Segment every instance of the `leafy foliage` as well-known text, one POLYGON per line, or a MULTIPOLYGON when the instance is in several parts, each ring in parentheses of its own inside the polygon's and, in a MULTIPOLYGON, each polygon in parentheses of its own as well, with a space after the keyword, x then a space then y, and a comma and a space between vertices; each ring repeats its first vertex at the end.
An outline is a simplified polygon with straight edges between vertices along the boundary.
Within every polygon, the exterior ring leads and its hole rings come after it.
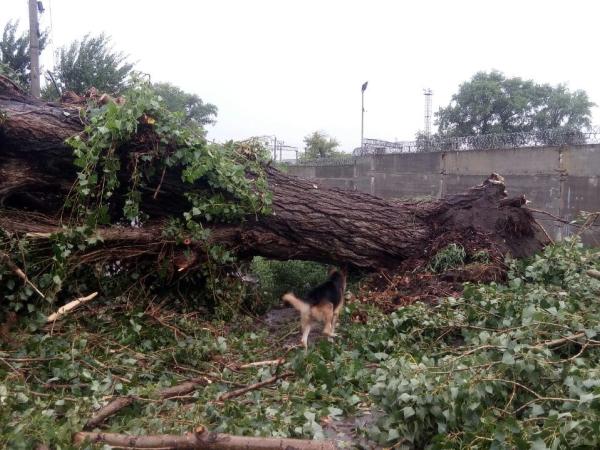
POLYGON ((439 135, 443 137, 457 137, 483 134, 521 132, 563 128, 577 132, 591 125, 591 107, 595 106, 589 99, 585 91, 579 90, 572 92, 563 84, 553 86, 546 84, 538 84, 531 80, 524 80, 518 77, 508 78, 499 71, 476 73, 471 80, 460 85, 459 90, 452 98, 451 104, 436 113, 439 135))
MULTIPOLYGON (((53 76, 61 92, 70 91, 81 94, 93 87, 104 93, 119 94, 125 89, 128 76, 133 68, 133 64, 127 61, 127 57, 123 53, 114 51, 110 46, 110 38, 104 34, 93 36, 88 34, 80 41, 74 41, 70 45, 62 47, 58 52, 56 65, 53 70, 53 76)), ((55 87, 47 87, 43 93, 46 98, 56 96, 55 87)))
POLYGON ((140 434, 188 432, 200 423, 212 430, 248 435, 318 438, 330 436, 337 424, 353 424, 354 418, 369 410, 361 433, 389 448, 598 448, 600 432, 598 370, 600 359, 598 291, 600 282, 586 275, 587 269, 600 267, 599 255, 583 248, 577 241, 566 241, 527 261, 512 263, 509 285, 467 285, 463 298, 447 298, 434 307, 414 303, 386 317, 364 303, 350 303, 341 318, 339 341, 313 340, 306 355, 302 350, 290 350, 282 367, 267 366, 242 370, 233 368, 243 363, 281 357, 287 336, 297 330, 297 320, 267 332, 264 322, 242 317, 231 324, 201 321, 202 314, 172 311, 162 304, 129 295, 92 303, 92 311, 79 310, 53 329, 43 327, 43 314, 32 314, 19 323, 3 327, 10 330, 0 342, 0 445, 12 448, 32 448, 38 441, 69 449, 71 433, 79 431, 88 417, 111 396, 134 395, 137 404, 106 420, 106 431, 140 434), (184 398, 161 402, 152 397, 154 390, 200 375, 208 377, 213 383, 184 398), (213 401, 221 392, 265 379, 284 370, 293 370, 294 376, 278 383, 275 388, 247 392, 243 397, 222 403, 213 401), (366 324, 352 320, 356 316, 368 317, 366 324))
MULTIPOLYGON (((25 32, 19 35, 18 34, 19 21, 9 21, 5 24, 0 43, 0 73, 12 79, 26 89, 30 84, 29 74, 30 68, 29 33, 25 32)), ((39 39, 39 50, 40 54, 45 48, 47 41, 47 33, 43 32, 39 39)))
POLYGON ((337 156, 342 153, 335 150, 339 147, 338 141, 331 137, 320 131, 316 131, 311 134, 304 137, 305 150, 300 159, 309 160, 320 158, 328 158, 337 156))
POLYGON ((174 112, 182 112, 184 115, 184 123, 190 125, 203 126, 215 123, 218 110, 216 106, 210 103, 204 103, 202 99, 195 94, 187 93, 170 83, 154 83, 153 88, 157 94, 161 97, 164 102, 166 108, 174 112))
POLYGON ((598 446, 598 407, 597 366, 600 356, 597 345, 599 311, 596 298, 600 283, 584 274, 586 268, 598 265, 597 256, 581 250, 581 245, 572 240, 549 248, 527 263, 514 263, 509 286, 467 286, 463 298, 446 300, 432 311, 418 305, 403 309, 392 315, 391 322, 397 332, 396 343, 405 353, 387 357, 370 392, 386 412, 386 416, 374 430, 380 440, 410 442, 417 446, 429 445, 433 448, 590 448, 598 446))
POLYGON ((123 211, 124 218, 133 221, 144 221, 143 211, 139 210, 140 188, 155 177, 160 170, 168 168, 180 168, 183 180, 189 185, 190 189, 187 195, 193 207, 184 217, 189 222, 197 217, 207 220, 233 220, 242 218, 245 214, 255 214, 267 212, 266 181, 261 172, 259 165, 261 154, 255 155, 255 161, 245 160, 233 143, 225 146, 208 145, 203 136, 196 128, 186 127, 182 116, 171 112, 156 94, 148 82, 138 79, 127 93, 125 102, 121 105, 114 102, 90 111, 89 122, 82 134, 71 138, 68 142, 74 149, 75 165, 81 169, 78 175, 75 204, 81 208, 85 206, 85 214, 93 226, 110 222, 108 213, 115 189, 119 186, 117 173, 122 166, 117 150, 145 128, 155 133, 156 141, 153 150, 141 152, 131 152, 129 156, 131 165, 135 168, 131 176, 132 183, 123 211), (193 187, 201 180, 213 188, 220 188, 232 195, 229 199, 219 192, 210 194, 193 187), (246 177, 245 169, 251 164, 257 176, 253 181, 246 177))

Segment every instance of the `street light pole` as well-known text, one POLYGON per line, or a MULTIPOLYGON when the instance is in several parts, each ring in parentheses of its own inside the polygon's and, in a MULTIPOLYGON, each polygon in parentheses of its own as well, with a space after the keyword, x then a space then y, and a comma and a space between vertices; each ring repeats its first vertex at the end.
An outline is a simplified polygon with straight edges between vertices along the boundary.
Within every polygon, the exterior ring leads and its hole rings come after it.
POLYGON ((364 111, 365 113, 364 104, 364 93, 367 87, 368 83, 368 81, 364 83, 363 84, 361 90, 361 144, 360 149, 361 147, 361 153, 364 149, 364 111))

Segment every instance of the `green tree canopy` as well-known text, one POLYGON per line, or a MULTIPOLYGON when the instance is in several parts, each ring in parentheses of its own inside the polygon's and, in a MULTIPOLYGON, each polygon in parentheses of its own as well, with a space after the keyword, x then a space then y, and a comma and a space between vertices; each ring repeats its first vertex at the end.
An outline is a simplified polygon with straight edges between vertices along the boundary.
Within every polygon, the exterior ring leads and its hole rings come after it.
POLYGON ((329 136, 325 133, 321 131, 316 131, 304 137, 305 149, 302 159, 308 160, 312 159, 334 157, 339 155, 342 153, 335 150, 340 146, 337 140, 329 136))
MULTIPOLYGON (((80 94, 93 87, 102 92, 116 94, 121 92, 125 87, 127 78, 133 67, 132 63, 128 62, 126 57, 123 53, 114 51, 110 46, 110 38, 104 34, 92 37, 88 34, 80 41, 74 41, 69 45, 61 48, 58 52, 58 60, 53 72, 54 79, 61 91, 73 91, 80 94)), ((45 97, 55 95, 54 88, 46 88, 45 97)))
POLYGON ((202 126, 215 123, 218 110, 216 106, 210 103, 204 103, 202 99, 195 94, 188 93, 176 86, 170 83, 153 83, 153 90, 164 100, 167 109, 174 112, 183 112, 186 124, 202 126))
POLYGON ((453 96, 450 104, 436 113, 436 121, 440 135, 444 137, 477 135, 492 133, 505 133, 534 131, 551 128, 562 128, 579 131, 591 125, 591 107, 595 105, 589 99, 585 91, 579 90, 572 92, 563 84, 552 86, 548 84, 538 84, 531 80, 524 80, 518 77, 508 78, 498 71, 476 73, 470 80, 460 85, 458 93, 453 96))
MULTIPOLYGON (((29 37, 29 33, 25 32, 21 34, 18 33, 19 21, 9 21, 5 24, 0 43, 0 73, 8 76, 25 88, 29 88, 30 82, 29 76, 30 72, 29 37)), ((40 55, 47 43, 47 32, 41 34, 39 41, 39 49, 40 55)))

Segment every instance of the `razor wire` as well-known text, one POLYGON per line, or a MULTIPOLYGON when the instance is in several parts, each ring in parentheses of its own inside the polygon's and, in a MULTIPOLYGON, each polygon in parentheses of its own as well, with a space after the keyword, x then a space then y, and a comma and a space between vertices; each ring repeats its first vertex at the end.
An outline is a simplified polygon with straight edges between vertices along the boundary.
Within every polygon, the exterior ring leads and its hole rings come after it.
POLYGON ((600 144, 600 127, 595 127, 584 131, 568 129, 551 129, 522 132, 495 134, 488 134, 460 137, 441 137, 437 136, 423 137, 414 141, 392 142, 376 139, 364 139, 363 146, 353 151, 353 156, 361 156, 402 153, 464 151, 499 149, 510 149, 549 146, 600 144))

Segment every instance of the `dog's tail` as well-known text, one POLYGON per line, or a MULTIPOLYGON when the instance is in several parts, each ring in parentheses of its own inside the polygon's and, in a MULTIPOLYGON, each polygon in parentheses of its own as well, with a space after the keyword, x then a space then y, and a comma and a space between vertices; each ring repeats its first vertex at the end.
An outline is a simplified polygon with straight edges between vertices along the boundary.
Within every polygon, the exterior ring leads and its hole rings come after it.
POLYGON ((282 300, 288 303, 301 313, 307 313, 310 309, 310 305, 302 300, 298 298, 292 293, 288 292, 282 296, 282 300))

